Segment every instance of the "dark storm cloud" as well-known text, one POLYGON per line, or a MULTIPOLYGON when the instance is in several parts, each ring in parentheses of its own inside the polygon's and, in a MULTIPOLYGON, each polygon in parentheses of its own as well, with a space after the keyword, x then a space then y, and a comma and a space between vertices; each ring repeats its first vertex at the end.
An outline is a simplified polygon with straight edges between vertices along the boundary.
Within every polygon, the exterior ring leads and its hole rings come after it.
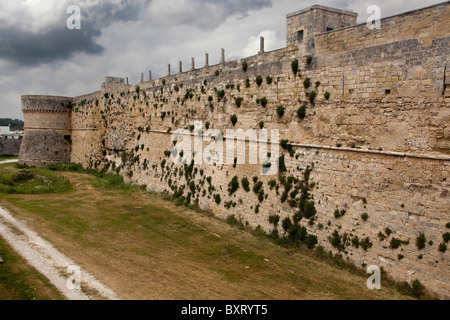
POLYGON ((66 23, 71 14, 67 14, 66 10, 55 10, 57 21, 50 24, 39 30, 28 30, 23 28, 22 21, 14 21, 8 25, 0 21, 0 58, 19 65, 34 66, 69 59, 77 53, 85 53, 91 55, 102 55, 105 49, 98 41, 103 29, 114 23, 139 20, 149 5, 153 8, 152 16, 157 15, 157 18, 153 17, 148 23, 153 23, 157 27, 163 25, 167 22, 173 24, 195 26, 201 28, 215 28, 225 21, 229 16, 235 15, 239 17, 246 17, 251 10, 255 10, 272 5, 271 0, 224 0, 220 1, 214 0, 168 0, 164 1, 154 0, 118 0, 91 2, 83 0, 69 2, 72 4, 79 5, 81 10, 81 30, 70 30, 66 27, 66 23))
MULTIPOLYGON (((23 30, 20 20, 11 26, 0 28, 0 59, 4 59, 22 65, 38 65, 44 63, 49 63, 70 58, 77 53, 85 53, 94 55, 98 55, 104 53, 104 48, 96 42, 101 35, 104 28, 115 22, 126 21, 137 19, 141 11, 149 1, 140 1, 123 0, 112 2, 103 1, 96 5, 88 5, 84 7, 82 2, 79 3, 81 11, 81 30, 69 30, 66 24, 67 20, 71 15, 64 11, 54 12, 59 17, 58 21, 53 23, 42 30, 23 30)), ((77 4, 76 0, 72 3, 77 4)))
POLYGON ((35 34, 10 28, 6 29, 0 31, 0 57, 10 61, 26 65, 37 65, 43 63, 53 62, 58 60, 70 58, 74 53, 83 52, 90 54, 101 54, 105 49, 94 41, 101 33, 97 30, 91 30, 91 32, 85 30, 69 30, 65 28, 56 28, 43 33, 35 34))

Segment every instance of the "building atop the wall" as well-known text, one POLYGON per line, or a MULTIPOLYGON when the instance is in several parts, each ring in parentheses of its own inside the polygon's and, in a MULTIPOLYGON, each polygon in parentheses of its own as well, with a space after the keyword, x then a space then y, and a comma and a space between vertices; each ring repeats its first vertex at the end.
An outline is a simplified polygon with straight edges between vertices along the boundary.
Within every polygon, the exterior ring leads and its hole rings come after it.
POLYGON ((0 128, 0 132, 2 139, 21 139, 21 138, 23 135, 23 131, 11 131, 9 126, 1 126, 0 128))
POLYGON ((0 155, 7 155, 18 156, 19 154, 21 144, 23 135, 23 131, 11 131, 9 126, 2 126, 0 129, 0 155))

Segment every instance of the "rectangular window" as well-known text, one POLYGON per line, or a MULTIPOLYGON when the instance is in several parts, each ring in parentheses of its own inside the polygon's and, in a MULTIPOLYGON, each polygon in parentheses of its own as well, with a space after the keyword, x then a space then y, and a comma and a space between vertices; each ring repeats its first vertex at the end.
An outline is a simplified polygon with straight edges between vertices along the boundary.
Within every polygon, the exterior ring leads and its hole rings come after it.
POLYGON ((296 33, 296 40, 299 42, 303 42, 304 36, 304 32, 305 31, 301 30, 297 32, 296 33))

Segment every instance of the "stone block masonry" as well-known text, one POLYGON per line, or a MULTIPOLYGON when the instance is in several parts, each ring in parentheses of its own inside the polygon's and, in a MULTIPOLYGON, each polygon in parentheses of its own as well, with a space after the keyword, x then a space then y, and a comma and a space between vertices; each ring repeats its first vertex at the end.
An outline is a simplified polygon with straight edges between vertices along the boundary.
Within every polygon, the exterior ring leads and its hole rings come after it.
MULTIPOLYGON (((399 281, 419 280, 442 297, 450 298, 449 258, 443 235, 449 232, 450 182, 450 102, 447 95, 446 78, 449 62, 449 2, 384 19, 381 30, 369 30, 363 25, 356 25, 356 14, 319 5, 287 15, 287 47, 266 53, 262 40, 260 54, 235 61, 225 61, 223 50, 221 63, 210 66, 207 53, 203 68, 184 71, 180 68, 177 74, 147 81, 135 86, 120 78, 105 77, 101 91, 74 98, 24 96, 22 101, 25 118, 25 134, 19 159, 21 164, 38 165, 70 161, 84 166, 122 175, 127 182, 146 186, 148 190, 173 194, 222 218, 233 214, 246 225, 272 232, 269 216, 280 215, 280 221, 299 212, 299 190, 291 189, 295 183, 305 183, 305 173, 310 171, 309 188, 317 214, 311 219, 303 218, 300 223, 318 239, 318 245, 343 256, 359 266, 372 265, 382 266, 399 281), (171 133, 178 129, 192 130, 194 121, 202 121, 205 128, 219 129, 225 134, 227 129, 277 129, 293 146, 291 153, 282 149, 286 171, 276 176, 261 176, 262 164, 212 165, 197 163, 174 164, 170 156, 173 146, 171 133), (239 182, 239 189, 230 194, 228 187, 234 176, 239 182), (423 232, 427 241, 425 247, 416 246, 416 240, 423 232), (341 238, 341 246, 329 240, 337 235, 341 238), (249 180, 249 191, 244 190, 242 182, 249 180), (231 115, 236 115, 237 124, 231 124, 231 115), (284 115, 276 113, 279 106, 283 107, 284 115), (264 80, 258 85, 257 78, 264 80)), ((247 139, 246 152, 255 141, 247 139)), ((279 223, 277 232, 282 236, 285 232, 279 223)), ((237 154, 225 154, 228 159, 236 158, 237 154)))
POLYGON ((20 151, 21 141, 22 143, 22 136, 18 139, 9 138, 5 138, 1 137, 0 140, 0 155, 5 155, 18 156, 20 151))

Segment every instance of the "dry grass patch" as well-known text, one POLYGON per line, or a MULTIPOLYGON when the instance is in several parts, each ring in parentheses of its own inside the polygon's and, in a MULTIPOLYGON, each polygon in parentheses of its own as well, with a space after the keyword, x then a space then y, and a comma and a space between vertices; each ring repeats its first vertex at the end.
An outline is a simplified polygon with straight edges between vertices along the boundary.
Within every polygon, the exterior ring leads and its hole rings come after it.
POLYGON ((369 291, 366 286, 366 278, 355 275, 303 254, 299 251, 285 249, 270 242, 228 225, 222 221, 183 207, 177 207, 159 195, 148 193, 138 187, 107 187, 91 175, 75 173, 62 173, 63 177, 69 180, 73 190, 65 193, 53 193, 42 195, 0 195, 0 203, 11 211, 18 219, 23 220, 58 249, 116 292, 121 298, 128 299, 405 299, 402 295, 392 289, 384 288, 380 291, 369 291))

